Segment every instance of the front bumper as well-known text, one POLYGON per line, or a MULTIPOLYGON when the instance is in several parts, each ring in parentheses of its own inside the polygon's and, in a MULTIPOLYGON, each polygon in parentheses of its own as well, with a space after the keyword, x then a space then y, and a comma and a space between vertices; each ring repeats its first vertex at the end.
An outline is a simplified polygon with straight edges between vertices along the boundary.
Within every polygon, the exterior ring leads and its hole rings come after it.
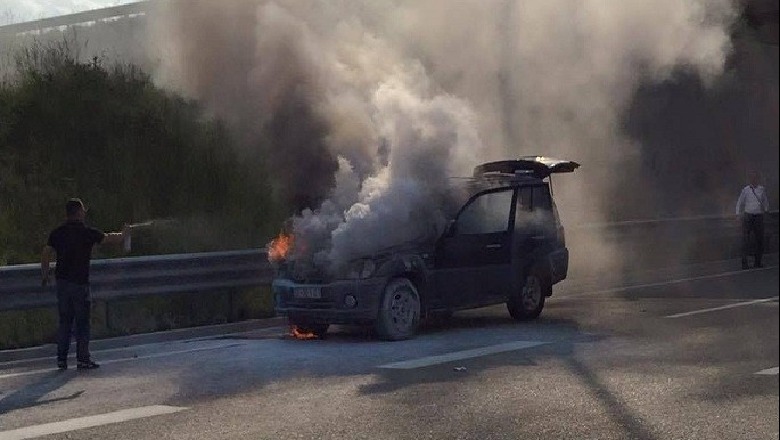
POLYGON ((272 289, 274 296, 276 314, 282 316, 287 316, 291 321, 312 324, 367 324, 373 322, 377 316, 382 295, 387 282, 387 278, 371 278, 362 280, 341 280, 323 284, 309 284, 299 283, 286 279, 277 279, 272 282, 272 289), (294 294, 295 288, 312 288, 319 288, 322 297, 316 299, 308 298, 295 298, 294 294), (345 299, 347 295, 352 295, 357 301, 354 307, 347 306, 345 299))

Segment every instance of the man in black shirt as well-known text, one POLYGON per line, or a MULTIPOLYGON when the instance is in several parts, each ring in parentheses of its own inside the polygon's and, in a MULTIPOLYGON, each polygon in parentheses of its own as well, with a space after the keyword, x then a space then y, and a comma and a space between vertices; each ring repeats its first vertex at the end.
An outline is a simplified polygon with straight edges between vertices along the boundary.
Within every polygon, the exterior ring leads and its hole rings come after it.
POLYGON ((77 344, 77 369, 94 369, 100 366, 91 359, 89 349, 91 297, 89 287, 89 268, 92 249, 95 244, 120 244, 129 230, 126 226, 121 233, 106 233, 85 224, 86 208, 80 199, 70 199, 66 204, 67 221, 51 232, 42 254, 41 265, 43 286, 49 282, 50 263, 52 256, 56 254, 56 275, 59 321, 57 340, 57 364, 59 369, 67 369, 67 358, 70 344, 72 328, 75 320, 75 336, 77 344))

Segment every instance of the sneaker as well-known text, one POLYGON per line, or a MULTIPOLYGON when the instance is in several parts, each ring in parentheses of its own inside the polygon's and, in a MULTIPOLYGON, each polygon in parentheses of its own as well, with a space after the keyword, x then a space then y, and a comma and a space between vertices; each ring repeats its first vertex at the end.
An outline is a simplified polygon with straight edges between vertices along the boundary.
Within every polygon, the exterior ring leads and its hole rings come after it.
POLYGON ((79 361, 77 365, 77 369, 82 370, 89 370, 96 369, 100 367, 100 365, 91 360, 89 361, 79 361))
POLYGON ((67 361, 63 360, 58 360, 57 363, 57 368, 60 370, 65 370, 68 368, 67 361))

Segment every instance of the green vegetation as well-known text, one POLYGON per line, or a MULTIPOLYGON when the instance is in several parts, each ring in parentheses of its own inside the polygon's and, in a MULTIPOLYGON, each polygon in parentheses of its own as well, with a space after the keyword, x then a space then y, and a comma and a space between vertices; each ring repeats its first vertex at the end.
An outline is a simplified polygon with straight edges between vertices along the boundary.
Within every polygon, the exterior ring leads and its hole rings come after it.
POLYGON ((239 151, 224 124, 207 117, 197 103, 156 87, 146 73, 131 65, 106 65, 97 58, 88 63, 78 62, 66 43, 47 45, 39 44, 17 53, 13 69, 0 73, 0 116, 0 265, 36 261, 49 231, 63 220, 64 201, 71 197, 81 197, 89 207, 89 223, 104 230, 117 230, 125 223, 164 218, 176 220, 161 227, 142 231, 134 242, 133 254, 203 251, 261 246, 273 234, 285 215, 273 198, 260 155, 239 151))

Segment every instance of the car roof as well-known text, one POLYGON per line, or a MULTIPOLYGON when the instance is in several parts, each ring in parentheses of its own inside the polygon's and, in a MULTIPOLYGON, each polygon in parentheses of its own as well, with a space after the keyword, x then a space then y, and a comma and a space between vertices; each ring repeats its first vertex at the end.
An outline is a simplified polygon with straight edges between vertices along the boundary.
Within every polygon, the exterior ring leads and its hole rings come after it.
POLYGON ((485 192, 498 191, 505 189, 514 189, 522 187, 535 186, 547 186, 548 183, 538 178, 525 176, 519 177, 514 176, 510 177, 506 176, 488 176, 484 178, 467 178, 462 180, 462 187, 465 191, 465 200, 485 192))

